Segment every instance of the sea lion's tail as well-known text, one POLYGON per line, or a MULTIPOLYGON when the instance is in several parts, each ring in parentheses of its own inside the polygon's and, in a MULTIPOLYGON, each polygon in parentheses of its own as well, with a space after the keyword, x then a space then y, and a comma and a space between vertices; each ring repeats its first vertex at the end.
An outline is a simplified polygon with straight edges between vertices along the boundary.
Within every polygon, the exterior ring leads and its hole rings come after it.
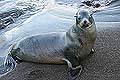
POLYGON ((13 56, 7 55, 4 60, 0 66, 0 76, 2 76, 8 73, 16 67, 16 61, 11 57, 13 56))

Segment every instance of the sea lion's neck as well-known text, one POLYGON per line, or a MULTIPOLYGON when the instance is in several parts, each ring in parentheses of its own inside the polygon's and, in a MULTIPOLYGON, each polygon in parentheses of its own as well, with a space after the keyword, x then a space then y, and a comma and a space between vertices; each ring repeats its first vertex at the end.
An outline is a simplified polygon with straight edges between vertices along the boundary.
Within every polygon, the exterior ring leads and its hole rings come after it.
MULTIPOLYGON (((95 37, 91 37, 94 36, 95 33, 96 35, 95 30, 96 32, 95 28, 96 27, 94 27, 91 25, 90 24, 91 28, 89 29, 85 29, 81 28, 75 24, 67 31, 67 33, 66 34, 69 39, 73 42, 76 42, 76 44, 82 43, 82 44, 86 43, 86 40, 88 43, 88 40, 91 40, 95 37)), ((94 25, 94 24, 93 23, 93 25, 94 25)))

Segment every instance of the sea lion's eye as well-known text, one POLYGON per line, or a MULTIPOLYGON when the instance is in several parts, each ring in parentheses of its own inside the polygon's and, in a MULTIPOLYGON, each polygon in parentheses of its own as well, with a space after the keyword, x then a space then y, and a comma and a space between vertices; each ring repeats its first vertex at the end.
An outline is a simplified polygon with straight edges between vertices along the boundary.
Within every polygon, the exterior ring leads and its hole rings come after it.
POLYGON ((80 18, 79 16, 78 20, 82 19, 80 18))
POLYGON ((78 18, 79 22, 82 18, 80 15, 78 18))
POLYGON ((92 22, 93 20, 93 18, 91 17, 89 17, 89 21, 92 22))
POLYGON ((80 22, 81 20, 81 18, 77 18, 77 21, 80 22))
POLYGON ((90 22, 91 21, 91 17, 89 17, 90 22))

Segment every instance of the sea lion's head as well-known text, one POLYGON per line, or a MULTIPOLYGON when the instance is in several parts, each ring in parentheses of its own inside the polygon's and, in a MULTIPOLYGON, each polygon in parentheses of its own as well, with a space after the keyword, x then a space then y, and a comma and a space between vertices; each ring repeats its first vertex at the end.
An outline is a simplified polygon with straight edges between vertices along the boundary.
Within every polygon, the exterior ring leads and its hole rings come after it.
POLYGON ((93 22, 93 18, 91 13, 87 10, 82 9, 84 10, 79 10, 76 15, 75 18, 76 16, 76 25, 79 27, 86 29, 86 28, 90 28, 93 22))

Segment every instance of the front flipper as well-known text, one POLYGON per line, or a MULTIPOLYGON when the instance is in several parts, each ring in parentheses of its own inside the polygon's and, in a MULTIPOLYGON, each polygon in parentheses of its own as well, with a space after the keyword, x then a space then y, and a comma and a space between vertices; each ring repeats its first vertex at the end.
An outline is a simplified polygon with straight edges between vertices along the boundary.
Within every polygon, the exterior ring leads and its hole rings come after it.
POLYGON ((82 66, 81 65, 74 68, 73 68, 71 63, 69 63, 71 62, 66 59, 63 60, 66 61, 68 65, 68 74, 67 72, 68 76, 67 80, 74 80, 78 79, 79 80, 80 75, 82 71, 82 66))

